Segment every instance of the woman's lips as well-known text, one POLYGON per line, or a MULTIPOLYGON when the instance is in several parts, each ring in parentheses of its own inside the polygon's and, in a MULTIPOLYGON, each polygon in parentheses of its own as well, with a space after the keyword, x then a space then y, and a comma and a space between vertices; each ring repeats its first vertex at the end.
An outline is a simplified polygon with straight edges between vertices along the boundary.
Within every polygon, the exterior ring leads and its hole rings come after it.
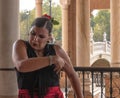
POLYGON ((33 43, 33 46, 37 46, 37 44, 35 43, 33 43))

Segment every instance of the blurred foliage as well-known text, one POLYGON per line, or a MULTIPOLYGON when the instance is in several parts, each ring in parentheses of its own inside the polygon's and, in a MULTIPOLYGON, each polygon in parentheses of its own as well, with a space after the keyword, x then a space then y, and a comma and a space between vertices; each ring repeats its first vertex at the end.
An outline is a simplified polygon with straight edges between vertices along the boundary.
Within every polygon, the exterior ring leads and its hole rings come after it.
POLYGON ((26 40, 27 40, 28 34, 30 27, 31 24, 34 19, 35 15, 35 9, 29 11, 25 10, 21 12, 20 13, 20 38, 26 40))
POLYGON ((110 41, 110 10, 99 10, 97 14, 95 16, 91 16, 91 22, 90 23, 93 30, 94 36, 93 37, 94 41, 103 41, 103 35, 105 31, 107 35, 107 37, 106 35, 107 39, 106 37, 107 41, 110 41))

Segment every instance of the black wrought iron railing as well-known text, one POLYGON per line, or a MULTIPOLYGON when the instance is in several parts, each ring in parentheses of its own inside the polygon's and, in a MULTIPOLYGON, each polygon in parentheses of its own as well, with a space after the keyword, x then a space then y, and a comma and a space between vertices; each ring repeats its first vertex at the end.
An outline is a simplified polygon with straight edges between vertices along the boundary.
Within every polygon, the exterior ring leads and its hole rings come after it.
MULTIPOLYGON (((85 97, 83 98, 89 98, 89 97, 86 96, 91 96, 90 98, 116 98, 120 98, 120 68, 118 67, 109 67, 111 68, 107 67, 106 68, 104 67, 98 67, 100 68, 96 67, 74 67, 74 68, 78 75, 80 79, 82 87, 83 94, 85 97), (85 92, 89 92, 90 95, 86 95, 89 94, 85 92), (88 87, 89 89, 89 90, 87 89, 88 87)), ((69 82, 65 74, 65 83, 64 81, 65 85, 64 92, 65 98, 69 98, 69 94, 70 88, 68 84, 69 82)), ((75 94, 74 93, 72 98, 75 98, 75 94)))
POLYGON ((14 66, 13 68, 0 68, 0 71, 15 71, 15 70, 14 66))

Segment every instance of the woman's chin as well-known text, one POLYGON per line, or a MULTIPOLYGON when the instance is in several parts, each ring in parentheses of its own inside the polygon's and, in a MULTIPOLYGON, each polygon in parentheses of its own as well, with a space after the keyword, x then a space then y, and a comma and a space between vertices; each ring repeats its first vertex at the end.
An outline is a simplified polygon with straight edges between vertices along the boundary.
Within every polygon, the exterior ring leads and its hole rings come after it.
POLYGON ((38 50, 39 48, 37 46, 33 45, 32 46, 33 49, 38 50))
POLYGON ((36 50, 41 50, 41 49, 37 47, 32 47, 36 50))
POLYGON ((40 48, 36 47, 33 47, 34 50, 41 51, 43 49, 39 47, 40 48))

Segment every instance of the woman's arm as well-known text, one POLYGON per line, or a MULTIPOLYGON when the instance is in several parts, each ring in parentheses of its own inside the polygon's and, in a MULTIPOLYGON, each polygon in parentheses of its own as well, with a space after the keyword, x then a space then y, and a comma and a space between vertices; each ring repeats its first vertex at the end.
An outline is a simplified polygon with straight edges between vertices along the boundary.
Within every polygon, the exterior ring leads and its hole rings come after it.
MULTIPOLYGON (((49 56, 44 57, 40 57, 28 58, 26 48, 26 46, 23 40, 20 40, 16 41, 13 45, 12 56, 13 62, 18 71, 23 72, 28 72, 36 70, 47 66, 50 64, 50 60, 49 56)), ((61 58, 54 56, 52 56, 52 63, 53 63, 59 66, 59 68, 61 68, 61 67, 60 63, 64 64, 64 62, 61 58)), ((57 71, 60 70, 60 69, 57 69, 57 71)))
POLYGON ((56 45, 55 48, 57 55, 58 55, 64 59, 65 63, 64 67, 63 68, 63 69, 66 73, 71 83, 72 87, 73 88, 77 98, 83 98, 83 96, 81 88, 80 81, 76 73, 77 72, 75 72, 69 57, 64 50, 60 47, 56 45))

